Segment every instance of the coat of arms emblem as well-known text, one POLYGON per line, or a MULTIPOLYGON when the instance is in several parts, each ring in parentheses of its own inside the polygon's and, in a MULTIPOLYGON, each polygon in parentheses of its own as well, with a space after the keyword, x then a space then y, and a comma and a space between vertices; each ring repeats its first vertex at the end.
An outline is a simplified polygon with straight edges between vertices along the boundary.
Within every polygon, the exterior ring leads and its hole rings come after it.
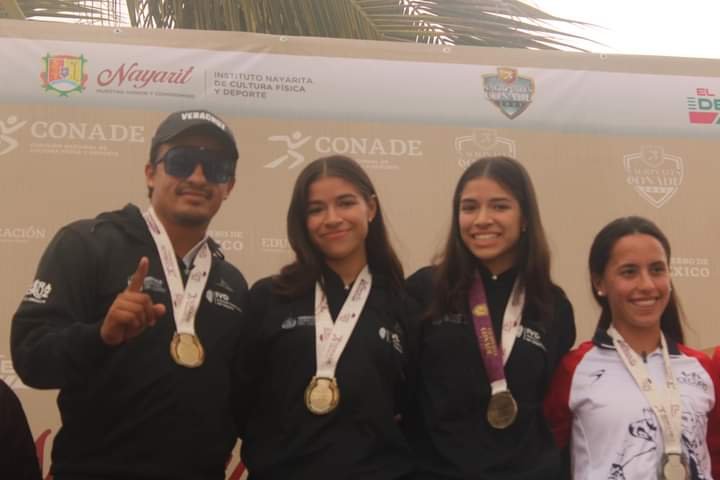
POLYGON ((87 61, 84 56, 54 55, 49 54, 42 58, 44 65, 44 70, 41 74, 42 85, 46 92, 49 91, 57 94, 62 97, 67 97, 70 93, 77 92, 81 93, 85 88, 88 77, 84 70, 84 66, 87 61))

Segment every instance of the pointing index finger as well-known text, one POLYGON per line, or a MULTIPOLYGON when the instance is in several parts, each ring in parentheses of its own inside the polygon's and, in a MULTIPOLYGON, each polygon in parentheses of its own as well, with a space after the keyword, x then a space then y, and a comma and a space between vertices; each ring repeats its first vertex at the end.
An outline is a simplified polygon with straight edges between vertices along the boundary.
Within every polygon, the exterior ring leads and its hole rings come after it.
POLYGON ((136 270, 131 277, 126 291, 133 292, 141 292, 143 287, 144 281, 149 269, 149 261, 147 257, 143 256, 139 261, 138 266, 136 270))

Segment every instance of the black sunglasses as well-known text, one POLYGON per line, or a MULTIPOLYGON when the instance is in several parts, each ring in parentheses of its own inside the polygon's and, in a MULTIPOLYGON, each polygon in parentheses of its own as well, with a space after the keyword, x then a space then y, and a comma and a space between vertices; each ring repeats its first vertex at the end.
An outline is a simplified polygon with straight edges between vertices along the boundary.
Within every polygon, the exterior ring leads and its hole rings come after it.
POLYGON ((220 184, 229 182, 234 176, 235 162, 227 157, 225 153, 220 151, 210 150, 203 147, 183 146, 177 146, 172 148, 160 159, 156 163, 164 162, 166 172, 175 177, 184 179, 192 175, 198 164, 202 165, 203 174, 208 182, 220 184))

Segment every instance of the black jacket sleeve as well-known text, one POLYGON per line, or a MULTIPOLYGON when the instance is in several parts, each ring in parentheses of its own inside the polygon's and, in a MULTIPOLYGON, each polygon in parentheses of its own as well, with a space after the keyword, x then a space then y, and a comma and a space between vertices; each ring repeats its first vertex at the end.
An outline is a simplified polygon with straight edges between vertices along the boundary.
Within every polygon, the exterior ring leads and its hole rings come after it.
POLYGON ((96 312, 97 267, 99 252, 79 231, 66 226, 54 237, 41 259, 34 282, 25 295, 12 321, 11 332, 11 351, 15 369, 25 384, 37 388, 65 388, 75 384, 83 384, 89 372, 112 349, 102 342, 99 332, 105 312, 96 312))
POLYGON ((34 443, 23 408, 17 396, 5 383, 0 380, 0 446, 0 472, 3 478, 19 480, 41 480, 41 475, 38 460, 34 443))

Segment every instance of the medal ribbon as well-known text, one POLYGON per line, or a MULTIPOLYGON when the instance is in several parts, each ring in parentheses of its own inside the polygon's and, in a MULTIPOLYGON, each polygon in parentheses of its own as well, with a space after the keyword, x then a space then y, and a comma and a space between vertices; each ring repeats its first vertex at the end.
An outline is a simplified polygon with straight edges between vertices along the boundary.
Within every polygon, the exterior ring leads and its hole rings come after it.
POLYGON ((652 408, 660 424, 664 443, 665 455, 675 454, 681 455, 682 404, 675 377, 672 372, 665 335, 661 333, 661 345, 665 374, 665 392, 661 393, 656 387, 649 374, 644 362, 640 357, 627 343, 616 329, 611 326, 607 331, 622 361, 652 408))
POLYGON ((143 215, 152 237, 157 248, 172 300, 173 315, 178 333, 185 333, 195 336, 195 318, 209 274, 211 266, 211 254, 206 237, 201 248, 196 255, 193 267, 184 288, 176 256, 168 235, 151 206, 143 215))
POLYGON ((357 278, 334 324, 331 318, 327 299, 318 281, 316 285, 315 292, 316 346, 316 377, 334 378, 336 366, 341 355, 357 322, 368 297, 372 283, 372 277, 366 265, 357 278))
POLYGON ((525 295, 524 290, 519 287, 519 281, 516 280, 504 312, 501 339, 501 348, 498 348, 487 303, 487 299, 482 278, 477 273, 469 290, 469 305, 473 321, 473 325, 482 359, 490 382, 492 395, 509 390, 505 376, 504 366, 507 362, 515 342, 520 324, 525 295))

